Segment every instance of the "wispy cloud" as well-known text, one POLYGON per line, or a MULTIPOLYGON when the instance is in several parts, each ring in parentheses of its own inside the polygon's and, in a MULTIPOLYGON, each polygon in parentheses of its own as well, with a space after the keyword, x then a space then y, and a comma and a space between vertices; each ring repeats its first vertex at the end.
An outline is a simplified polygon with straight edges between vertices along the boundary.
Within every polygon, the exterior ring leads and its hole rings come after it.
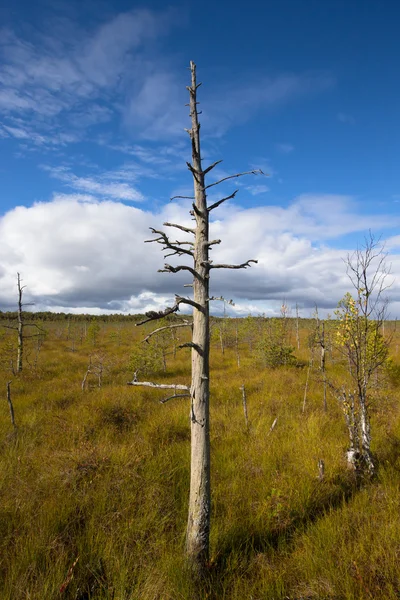
POLYGON ((248 191, 254 196, 265 193, 269 192, 269 187, 265 185, 248 185, 250 186, 246 186, 246 190, 248 191))
POLYGON ((318 73, 288 74, 269 77, 264 74, 255 73, 243 81, 221 83, 213 92, 208 102, 211 109, 204 116, 204 122, 213 126, 214 135, 222 135, 226 130, 235 125, 244 123, 260 113, 273 110, 299 98, 323 92, 335 86, 335 78, 328 73, 318 73))
POLYGON ((145 200, 143 194, 135 188, 129 183, 122 181, 122 173, 105 173, 98 177, 80 177, 71 172, 69 168, 64 166, 54 167, 42 165, 42 169, 48 172, 50 176, 61 181, 68 187, 78 191, 115 200, 131 201, 138 202, 145 200))
MULTIPOLYGON (((10 30, 3 30, 0 39, 0 84, 0 111, 7 119, 20 118, 24 125, 19 128, 36 132, 36 141, 32 136, 26 140, 39 144, 39 136, 43 136, 42 145, 61 143, 61 132, 67 129, 75 138, 84 139, 91 127, 109 124, 114 133, 121 122, 128 135, 138 134, 145 140, 178 139, 187 125, 185 71, 174 67, 176 58, 160 51, 160 40, 187 19, 184 11, 135 9, 117 15, 100 25, 83 30, 78 24, 65 20, 53 34, 48 26, 44 32, 35 31, 28 41, 10 30)), ((203 119, 210 136, 221 136, 231 127, 249 120, 258 113, 274 109, 298 98, 322 92, 335 84, 330 73, 292 73, 270 76, 257 72, 234 80, 226 73, 215 86, 203 89, 202 99, 208 106, 203 119)), ((139 145, 132 149, 144 163, 148 158, 139 145)), ((7 121, 6 126, 17 127, 7 121)))
POLYGON ((19 117, 28 124, 33 122, 55 132, 67 123, 82 137, 88 127, 109 121, 115 112, 125 111, 125 99, 146 77, 145 61, 141 60, 146 43, 170 30, 173 22, 168 11, 158 13, 143 9, 119 14, 93 31, 83 31, 74 23, 65 24, 57 37, 51 37, 51 33, 35 32, 35 41, 27 41, 9 30, 2 30, 0 45, 0 82, 2 86, 0 93, 0 111, 7 117, 19 117))

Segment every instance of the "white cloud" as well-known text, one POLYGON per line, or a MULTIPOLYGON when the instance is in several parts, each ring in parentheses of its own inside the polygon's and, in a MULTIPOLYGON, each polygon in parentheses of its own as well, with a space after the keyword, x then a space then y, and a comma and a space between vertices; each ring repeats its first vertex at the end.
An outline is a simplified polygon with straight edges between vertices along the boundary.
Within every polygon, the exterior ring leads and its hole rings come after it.
POLYGON ((47 171, 53 177, 63 182, 69 187, 81 192, 86 192, 93 195, 97 195, 101 197, 106 197, 117 200, 132 201, 139 202, 144 200, 144 196, 136 189, 129 184, 121 180, 123 175, 121 172, 111 173, 106 173, 97 178, 91 177, 79 177, 72 173, 68 167, 50 167, 42 164, 42 169, 47 171))
POLYGON ((254 196, 265 193, 269 192, 269 187, 265 185, 251 185, 244 188, 248 191, 254 196))
MULTIPOLYGON (((38 203, 29 208, 18 207, 5 214, 0 221, 0 304, 3 308, 15 306, 15 272, 20 271, 27 286, 27 297, 33 298, 37 307, 78 311, 126 311, 139 312, 171 304, 174 293, 184 293, 183 284, 189 281, 186 275, 157 274, 164 261, 158 245, 143 243, 150 237, 149 226, 160 228, 165 220, 192 225, 188 211, 190 203, 170 203, 156 214, 116 202, 96 201, 89 195, 62 195, 47 203, 38 203)), ((222 245, 213 247, 212 257, 215 262, 240 263, 251 258, 258 258, 259 264, 244 271, 220 270, 212 272, 211 293, 234 299, 237 304, 235 311, 243 315, 249 310, 263 312, 278 309, 283 299, 293 305, 297 302, 307 314, 315 303, 330 311, 350 287, 342 260, 352 248, 335 248, 328 245, 331 240, 351 231, 362 231, 376 227, 376 216, 359 215, 354 204, 347 197, 302 196, 285 209, 274 206, 245 209, 233 204, 215 211, 218 218, 211 223, 211 237, 223 239, 222 245)), ((400 274, 400 255, 390 255, 393 275, 400 274)), ((381 216, 380 227, 392 227, 396 224, 391 217, 381 216)), ((400 301, 400 287, 395 285, 389 290, 393 299, 400 301)), ((390 247, 397 245, 399 240, 393 238, 390 247)), ((176 233, 171 229, 171 236, 175 239, 176 233)))
POLYGON ((28 124, 56 133, 67 123, 81 139, 87 127, 111 120, 115 109, 124 110, 125 98, 133 93, 132 85, 141 86, 147 75, 147 64, 144 58, 145 44, 169 31, 174 23, 170 11, 154 12, 144 9, 134 9, 116 16, 95 29, 84 31, 75 23, 64 21, 64 27, 58 27, 55 34, 47 29, 45 33, 34 31, 29 42, 9 30, 2 29, 0 40, 0 83, 2 87, 0 94, 0 111, 9 118, 18 117, 28 124))

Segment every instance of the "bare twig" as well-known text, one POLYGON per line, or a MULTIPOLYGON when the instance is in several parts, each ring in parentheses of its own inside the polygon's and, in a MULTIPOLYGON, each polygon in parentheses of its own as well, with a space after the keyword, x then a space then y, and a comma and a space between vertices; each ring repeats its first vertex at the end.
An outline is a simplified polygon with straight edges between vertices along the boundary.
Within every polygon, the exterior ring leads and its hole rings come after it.
POLYGON ((217 185, 218 185, 223 182, 231 179, 240 177, 245 175, 249 175, 251 174, 255 175, 259 174, 264 175, 266 174, 260 169, 255 169, 257 170, 253 170, 246 172, 239 173, 229 176, 223 178, 218 181, 208 185, 204 188, 205 190, 217 185))
POLYGON ((177 328, 184 327, 192 326, 192 322, 187 321, 187 322, 176 324, 169 325, 167 326, 161 327, 153 331, 145 337, 142 341, 147 343, 149 339, 155 334, 164 330, 177 328))
POLYGON ((163 226, 169 227, 173 227, 183 231, 187 233, 190 233, 195 234, 195 230, 191 228, 186 227, 181 225, 167 222, 163 223, 163 226))
POLYGON ((159 243, 163 246, 163 250, 170 249, 174 252, 163 256, 169 256, 175 254, 180 255, 185 254, 193 257, 193 251, 180 247, 181 242, 171 242, 169 238, 166 233, 160 230, 150 227, 153 234, 158 234, 160 237, 149 240, 145 240, 145 243, 155 243, 153 242, 159 243))
POLYGON ((159 401, 163 404, 171 400, 177 398, 181 398, 190 397, 190 393, 185 393, 183 394, 175 394, 159 401))
POLYGON ((273 422, 270 428, 268 434, 267 432, 267 436, 270 435, 275 428, 277 424, 278 420, 278 417, 276 417, 273 422))
POLYGON ((194 200, 194 197, 192 196, 177 195, 170 198, 170 201, 173 201, 175 199, 189 199, 194 200))

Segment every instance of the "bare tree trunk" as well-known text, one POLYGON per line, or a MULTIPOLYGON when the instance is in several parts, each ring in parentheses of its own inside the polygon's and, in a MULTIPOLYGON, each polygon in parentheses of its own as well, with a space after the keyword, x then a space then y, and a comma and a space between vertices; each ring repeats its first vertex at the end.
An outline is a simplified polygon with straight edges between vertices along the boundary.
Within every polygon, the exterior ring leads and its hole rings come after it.
POLYGON ((17 273, 18 298, 18 341, 17 364, 17 371, 18 373, 22 371, 23 363, 23 324, 22 303, 22 299, 23 287, 21 287, 20 273, 17 273))
POLYGON ((237 360, 237 366, 239 369, 240 365, 240 357, 239 344, 238 327, 238 323, 236 319, 235 339, 236 356, 237 360))
MULTIPOLYGON (((178 311, 181 303, 193 306, 193 321, 169 326, 173 327, 192 326, 192 341, 181 344, 180 348, 191 347, 192 377, 191 387, 174 384, 157 384, 149 382, 140 382, 135 379, 128 383, 133 386, 144 386, 161 389, 172 389, 175 393, 161 402, 190 395, 191 445, 191 464, 189 506, 186 539, 186 550, 188 559, 194 574, 199 575, 204 573, 209 555, 209 541, 211 502, 210 493, 210 443, 209 420, 209 366, 210 334, 209 301, 218 298, 209 298, 209 278, 211 269, 245 269, 258 261, 251 259, 239 265, 217 264, 209 260, 209 247, 215 244, 219 244, 221 240, 209 240, 209 213, 226 201, 235 197, 237 191, 207 206, 206 190, 227 180, 250 174, 264 174, 259 170, 240 173, 225 177, 206 186, 205 177, 221 160, 202 170, 201 161, 197 98, 196 65, 190 62, 191 85, 188 89, 190 96, 190 112, 192 127, 188 132, 192 143, 192 164, 186 163, 194 179, 194 201, 191 213, 196 223, 195 228, 189 228, 179 224, 163 223, 167 227, 172 227, 194 235, 194 242, 182 241, 172 242, 165 232, 150 228, 158 237, 146 242, 157 242, 169 253, 165 256, 177 255, 191 256, 193 260, 193 267, 186 265, 173 266, 166 263, 162 272, 175 273, 182 271, 190 272, 194 281, 184 287, 193 287, 193 300, 175 295, 175 305, 159 312, 153 311, 146 312, 146 319, 135 325, 142 325, 150 321, 161 319, 178 311), (175 390, 183 390, 184 394, 177 394, 175 390)), ((164 327, 154 331, 146 337, 146 342, 156 332, 168 328, 164 327)))
POLYGON ((222 325, 221 325, 219 329, 220 345, 222 355, 224 355, 224 351, 225 349, 224 345, 224 341, 222 325))
POLYGON ((299 315, 298 306, 296 302, 296 334, 297 348, 300 349, 300 345, 299 330, 299 315))
POLYGON ((7 384, 7 399, 9 407, 10 414, 11 420, 14 430, 16 430, 17 427, 15 421, 14 410, 11 398, 11 392, 10 385, 11 387, 11 382, 10 380, 7 384))
POLYGON ((325 334, 325 324, 323 321, 322 325, 321 338, 320 342, 321 350, 321 361, 320 365, 323 377, 323 403, 324 411, 327 412, 327 392, 326 369, 326 357, 325 334))
POLYGON ((197 103, 196 65, 191 61, 190 114, 193 123, 190 133, 192 145, 192 172, 194 180, 195 201, 193 206, 196 223, 194 250, 194 268, 195 274, 193 282, 195 306, 193 312, 191 405, 191 469, 189 507, 186 542, 187 554, 193 565, 198 569, 203 570, 209 556, 209 537, 211 508, 210 485, 210 444, 209 421, 209 351, 210 345, 209 322, 209 214, 207 207, 204 174, 201 164, 200 143, 197 103))
POLYGON ((347 427, 348 429, 350 445, 346 455, 349 468, 353 469, 356 473, 359 469, 360 449, 359 433, 357 423, 355 401, 354 394, 350 393, 347 393, 343 390, 341 394, 341 399, 347 427))
POLYGON ((313 358, 312 355, 309 361, 309 365, 308 367, 306 380, 304 392, 303 403, 302 410, 303 414, 305 412, 307 397, 308 388, 309 378, 313 363, 313 358))

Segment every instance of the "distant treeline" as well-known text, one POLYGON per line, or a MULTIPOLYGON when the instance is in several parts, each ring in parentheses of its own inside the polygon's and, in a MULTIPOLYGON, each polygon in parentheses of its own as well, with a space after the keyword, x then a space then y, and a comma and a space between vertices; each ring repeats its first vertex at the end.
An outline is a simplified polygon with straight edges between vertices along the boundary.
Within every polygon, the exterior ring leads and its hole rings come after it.
MULTIPOLYGON (((43 321, 60 321, 83 322, 93 321, 102 322, 138 322, 146 319, 145 314, 104 314, 100 315, 84 314, 77 314, 47 311, 39 312, 23 311, 23 316, 24 320, 43 321)), ((0 321, 7 321, 17 319, 17 311, 0 311, 0 321)), ((231 321, 249 318, 256 320, 280 319, 283 317, 266 317, 262 315, 254 316, 250 315, 247 317, 226 317, 231 321)), ((169 315, 163 318, 168 321, 179 319, 180 313, 169 315)), ((211 316, 212 321, 219 321, 225 317, 219 316, 211 316)), ((312 319, 298 317, 303 323, 312 319)), ((294 322, 295 317, 284 317, 294 322)), ((181 315, 186 317, 189 315, 181 315)))
MULTIPOLYGON (((62 321, 85 322, 89 321, 112 322, 134 322, 139 321, 145 318, 143 314, 123 314, 101 315, 81 314, 59 313, 47 311, 45 312, 27 312, 23 312, 23 316, 26 320, 51 321, 62 321)), ((17 318, 17 311, 10 311, 4 312, 0 311, 0 321, 12 320, 17 318)))

